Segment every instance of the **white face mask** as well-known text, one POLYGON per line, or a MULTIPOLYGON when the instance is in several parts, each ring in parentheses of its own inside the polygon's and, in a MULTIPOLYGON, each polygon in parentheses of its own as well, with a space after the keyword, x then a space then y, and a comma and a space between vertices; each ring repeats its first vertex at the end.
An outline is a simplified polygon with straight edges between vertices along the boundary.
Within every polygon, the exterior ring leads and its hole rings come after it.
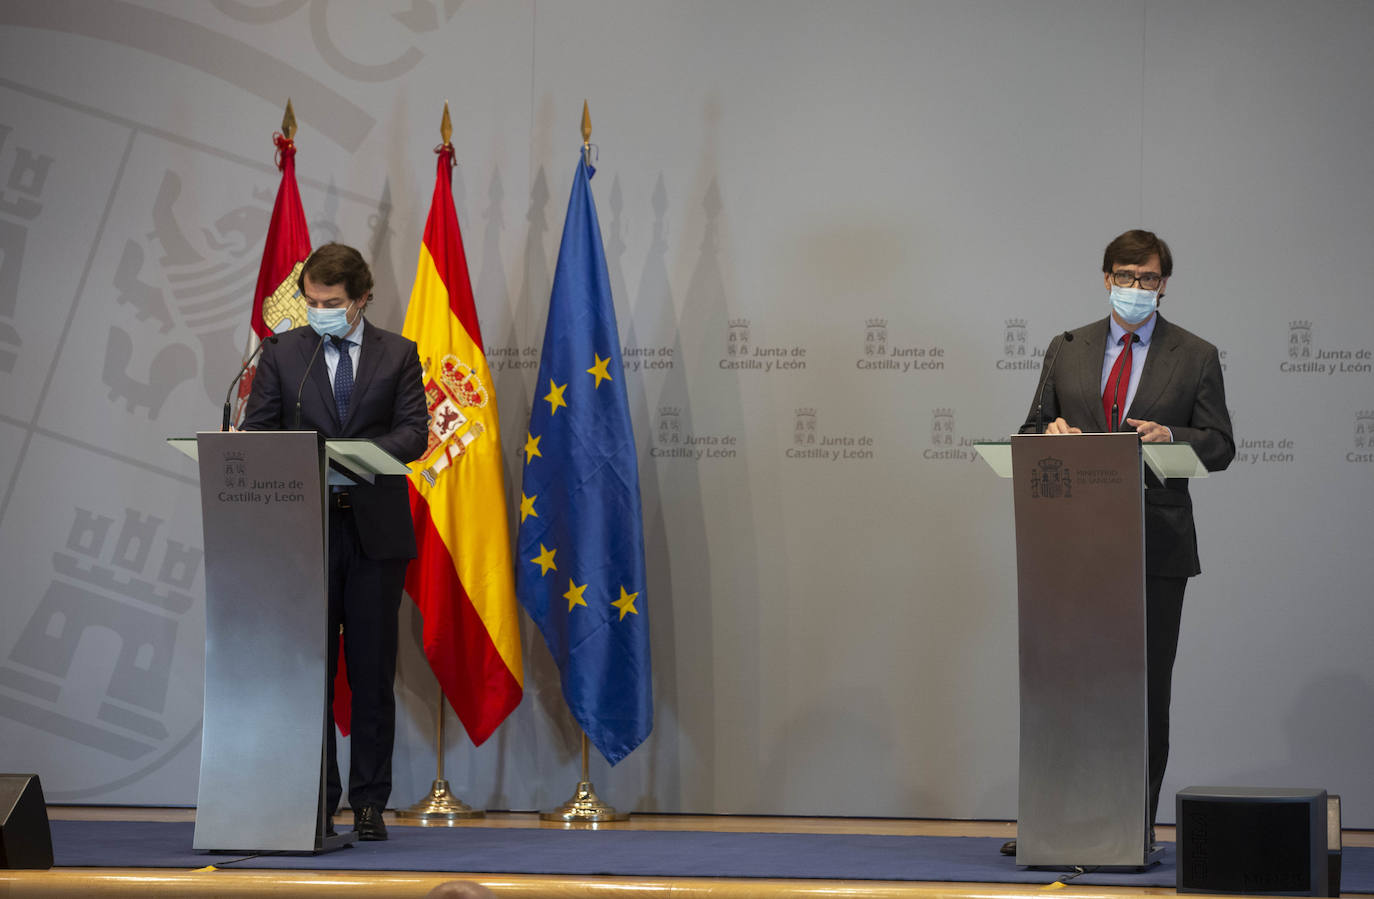
POLYGON ((1121 320, 1132 325, 1145 321, 1158 307, 1158 291, 1123 287, 1112 285, 1110 293, 1110 299, 1112 307, 1121 320))
POLYGON ((351 301, 346 307, 332 308, 323 308, 307 307, 307 321, 319 336, 333 336, 342 337, 349 333, 353 325, 348 319, 348 310, 354 305, 351 301))

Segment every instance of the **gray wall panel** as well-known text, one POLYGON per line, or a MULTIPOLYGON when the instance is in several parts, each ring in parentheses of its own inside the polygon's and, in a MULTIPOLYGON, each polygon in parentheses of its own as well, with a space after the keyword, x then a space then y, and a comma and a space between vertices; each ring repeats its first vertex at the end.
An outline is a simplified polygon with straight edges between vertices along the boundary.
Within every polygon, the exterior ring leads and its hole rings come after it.
MULTIPOLYGON (((1195 486, 1204 574, 1190 586, 1178 665, 1169 792, 1195 782, 1320 786, 1343 795, 1347 823, 1374 827, 1374 659, 1368 535, 1374 525, 1373 190, 1367 151, 1374 129, 1368 3, 1110 2, 515 2, 436 0, 408 15, 375 3, 15 3, 0 8, 0 229, 10 227, 0 268, 0 320, 22 343, 0 345, 0 562, 7 580, 1 624, 0 770, 40 770, 55 802, 192 803, 196 794, 204 587, 193 571, 163 708, 138 710, 163 728, 151 765, 73 739, 52 714, 135 741, 139 734, 100 719, 120 646, 114 626, 90 629, 69 669, 43 672, 20 658, 47 596, 80 586, 53 561, 63 554, 170 591, 185 570, 162 567, 169 540, 187 560, 201 545, 193 472, 160 439, 211 425, 246 335, 248 305, 277 178, 269 139, 289 94, 301 123, 297 167, 312 238, 358 244, 375 261, 380 325, 400 327, 430 196, 439 110, 451 102, 458 161, 454 193, 501 411, 513 494, 533 384, 537 355, 586 98, 599 151, 596 196, 626 357, 663 365, 625 372, 641 457, 657 716, 653 737, 615 770, 595 759, 592 777, 609 800, 635 810, 1012 818, 1016 811, 1016 585, 1009 490, 974 459, 968 444, 1013 431, 1030 401, 1038 357, 1056 332, 1106 314, 1098 264, 1103 243, 1128 226, 1152 226, 1173 244, 1177 263, 1164 314, 1221 347, 1241 455, 1231 469, 1195 486), (122 529, 157 519, 145 559, 119 540, 122 529), (763 368, 731 367, 744 344, 763 368)), ((547 807, 567 798, 578 775, 578 742, 546 650, 526 621, 526 700, 488 743, 474 750, 450 717, 445 774, 468 803, 501 808, 547 807)), ((419 648, 419 620, 403 605, 395 806, 418 800, 433 777, 434 684, 419 648)), ((91 608, 148 610, 148 603, 104 586, 91 608)))

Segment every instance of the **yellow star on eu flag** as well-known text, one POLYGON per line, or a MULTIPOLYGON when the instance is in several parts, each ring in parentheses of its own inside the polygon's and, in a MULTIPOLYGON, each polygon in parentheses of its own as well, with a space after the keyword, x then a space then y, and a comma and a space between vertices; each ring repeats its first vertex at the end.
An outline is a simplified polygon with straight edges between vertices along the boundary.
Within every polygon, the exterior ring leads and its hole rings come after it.
POLYGON ((526 456, 527 465, 533 457, 542 456, 539 447, 539 443, 542 438, 527 433, 527 440, 524 449, 526 456))
POLYGON ((541 542, 540 547, 540 555, 528 561, 541 566, 541 576, 547 575, 549 570, 557 570, 554 561, 554 557, 556 550, 547 548, 541 542))
POLYGON ((637 615, 638 611, 634 606, 634 602, 639 593, 627 593, 624 587, 620 586, 620 598, 611 604, 620 610, 620 620, 623 620, 626 614, 632 613, 637 615))
POLYGON ((539 517, 534 507, 534 503, 538 496, 526 496, 522 491, 520 511, 522 523, 528 516, 539 517))
POLYGON ((570 579, 569 584, 569 590, 562 595, 568 599, 568 611, 571 612, 575 606, 580 605, 586 607, 587 605, 583 595, 587 587, 586 584, 580 586, 576 585, 574 581, 570 579))
POLYGON ((543 398, 550 403, 551 409, 550 416, 554 415, 559 407, 567 407, 567 403, 563 398, 563 392, 567 389, 567 384, 562 385, 558 385, 550 378, 550 393, 543 398))
POLYGON ((585 371, 595 377, 595 388, 598 388, 603 380, 613 380, 607 369, 610 359, 602 359, 598 354, 594 353, 595 364, 590 368, 585 371))

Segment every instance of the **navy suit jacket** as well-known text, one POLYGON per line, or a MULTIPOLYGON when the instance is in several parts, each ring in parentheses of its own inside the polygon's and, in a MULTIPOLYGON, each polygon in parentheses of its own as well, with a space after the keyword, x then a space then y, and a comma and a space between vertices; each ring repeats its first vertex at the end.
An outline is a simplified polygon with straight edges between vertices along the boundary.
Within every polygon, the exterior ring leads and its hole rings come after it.
MULTIPOLYGON (((275 345, 269 341, 262 352, 242 426, 243 430, 296 430, 296 394, 300 389, 300 430, 316 430, 327 438, 368 438, 402 462, 412 462, 423 454, 428 442, 428 413, 416 343, 408 339, 368 323, 364 330, 347 420, 339 421, 324 355, 320 338, 308 325, 283 333, 275 345)), ((382 475, 371 485, 364 483, 348 488, 363 554, 373 559, 410 559, 417 555, 405 475, 382 475)))
MULTIPOLYGON (((1226 468, 1236 453, 1218 352, 1214 345, 1159 317, 1133 401, 1122 417, 1153 421, 1170 428, 1176 442, 1188 442, 1210 472, 1226 468)), ((1036 404, 1044 389, 1043 421, 1047 423, 1059 417, 1085 432, 1105 432, 1109 426, 1102 406, 1101 378, 1110 324, 1106 318, 1070 332, 1074 338, 1067 342, 1062 334, 1052 341, 1045 358, 1054 360, 1053 371, 1043 371, 1027 418, 1019 433, 1036 433, 1036 404)), ((1147 468, 1145 500, 1146 574, 1188 578, 1200 573, 1195 526, 1187 478, 1159 482, 1147 468)))

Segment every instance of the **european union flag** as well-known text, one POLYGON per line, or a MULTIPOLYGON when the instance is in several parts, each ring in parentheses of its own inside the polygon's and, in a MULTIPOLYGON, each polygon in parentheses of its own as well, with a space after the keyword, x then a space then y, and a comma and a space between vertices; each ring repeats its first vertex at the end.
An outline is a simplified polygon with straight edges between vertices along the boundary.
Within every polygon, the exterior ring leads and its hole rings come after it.
POLYGON ((560 671, 565 701, 589 739, 612 765, 635 749, 652 730, 652 691, 641 506, 637 461, 607 267, 589 181, 594 172, 583 155, 575 174, 553 285, 539 370, 526 444, 517 550, 517 597, 540 629, 560 671))

